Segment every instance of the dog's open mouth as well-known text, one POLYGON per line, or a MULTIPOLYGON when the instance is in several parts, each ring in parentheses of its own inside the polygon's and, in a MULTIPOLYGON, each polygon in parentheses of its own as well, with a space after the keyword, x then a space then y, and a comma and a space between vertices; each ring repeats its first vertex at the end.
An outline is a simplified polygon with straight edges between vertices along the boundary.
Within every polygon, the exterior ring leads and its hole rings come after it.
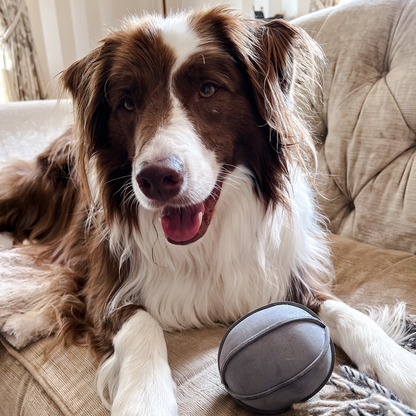
POLYGON ((161 215, 161 221, 163 230, 168 241, 173 244, 182 245, 186 245, 195 242, 204 236, 210 224, 218 200, 221 192, 223 178, 218 179, 209 197, 202 202, 197 204, 177 207, 173 206, 167 206, 163 208, 161 215))

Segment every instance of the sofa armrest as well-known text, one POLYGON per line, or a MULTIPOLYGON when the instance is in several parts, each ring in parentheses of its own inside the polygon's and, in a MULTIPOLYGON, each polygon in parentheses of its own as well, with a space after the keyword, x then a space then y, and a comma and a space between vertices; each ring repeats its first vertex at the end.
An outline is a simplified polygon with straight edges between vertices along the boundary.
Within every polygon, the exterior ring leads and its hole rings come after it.
POLYGON ((73 123, 72 106, 71 100, 44 100, 38 101, 15 102, 0 105, 0 117, 1 121, 0 134, 0 166, 12 159, 32 159, 39 153, 54 139, 63 133, 73 123))

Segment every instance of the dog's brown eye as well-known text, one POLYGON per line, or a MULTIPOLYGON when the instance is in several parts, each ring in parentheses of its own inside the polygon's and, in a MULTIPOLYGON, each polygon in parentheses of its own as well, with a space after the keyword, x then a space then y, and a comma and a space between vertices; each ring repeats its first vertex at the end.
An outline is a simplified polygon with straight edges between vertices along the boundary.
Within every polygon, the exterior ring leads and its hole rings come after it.
POLYGON ((133 101, 130 99, 125 99, 123 103, 125 109, 129 111, 133 111, 135 109, 135 105, 133 101))
POLYGON ((201 88, 199 92, 200 97, 203 98, 209 98, 214 95, 217 90, 217 89, 213 84, 207 83, 209 84, 204 84, 201 88))

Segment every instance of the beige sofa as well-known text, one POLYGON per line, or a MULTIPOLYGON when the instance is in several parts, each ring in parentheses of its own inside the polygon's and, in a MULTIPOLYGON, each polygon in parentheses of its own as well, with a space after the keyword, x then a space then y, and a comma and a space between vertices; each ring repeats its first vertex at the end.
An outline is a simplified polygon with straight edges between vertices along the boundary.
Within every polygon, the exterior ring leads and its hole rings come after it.
MULTIPOLYGON (((394 304, 398 299, 407 302, 411 312, 416 313, 416 166, 415 158, 416 100, 416 0, 357 0, 342 6, 315 13, 297 20, 322 46, 329 60, 323 88, 323 107, 319 109, 315 127, 319 133, 321 166, 320 189, 327 199, 320 198, 321 207, 331 221, 330 228, 335 235, 331 236, 337 281, 335 292, 343 299, 353 305, 394 304)), ((53 348, 46 360, 44 353, 51 341, 43 340, 18 352, 1 338, 0 347, 0 416, 29 415, 62 415, 93 416, 109 414, 96 396, 94 377, 96 364, 85 349, 74 346, 53 348)), ((180 415, 247 415, 251 413, 239 407, 226 393, 221 385, 216 362, 217 348, 226 328, 213 328, 166 335, 170 361, 177 387, 180 415)), ((53 101, 0 105, 0 163, 15 157, 32 157, 71 122, 70 104, 63 101, 57 110, 53 101)), ((298 405, 289 414, 322 414, 317 407, 313 412, 310 405, 298 405)), ((320 394, 323 398, 332 387, 326 386, 320 394)), ((342 352, 338 351, 338 362, 346 360, 342 352)))

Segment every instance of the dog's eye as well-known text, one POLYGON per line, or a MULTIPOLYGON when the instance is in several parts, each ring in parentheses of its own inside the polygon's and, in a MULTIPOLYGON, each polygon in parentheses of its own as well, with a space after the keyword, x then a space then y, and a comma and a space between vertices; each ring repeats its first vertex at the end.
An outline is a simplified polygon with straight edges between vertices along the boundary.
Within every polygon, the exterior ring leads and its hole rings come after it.
POLYGON ((209 98, 215 94, 217 90, 217 89, 213 84, 207 83, 209 84, 204 84, 200 89, 199 94, 201 98, 209 98))
POLYGON ((128 98, 124 100, 123 105, 125 109, 129 111, 133 111, 135 108, 135 106, 134 101, 128 98))

